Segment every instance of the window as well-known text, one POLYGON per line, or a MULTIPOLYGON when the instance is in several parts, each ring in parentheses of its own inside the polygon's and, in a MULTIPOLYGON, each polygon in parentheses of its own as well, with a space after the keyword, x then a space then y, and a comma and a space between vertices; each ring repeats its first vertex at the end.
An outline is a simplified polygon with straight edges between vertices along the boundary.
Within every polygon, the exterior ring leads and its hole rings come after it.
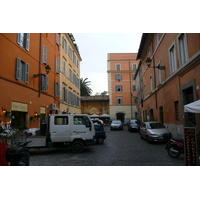
POLYGON ((91 127, 91 123, 89 119, 87 118, 89 117, 83 116, 74 116, 74 125, 85 125, 87 127, 91 127))
POLYGON ((65 51, 66 53, 68 48, 67 47, 68 45, 66 39, 64 37, 63 42, 63 47, 65 51))
POLYGON ((180 102, 176 101, 174 103, 175 115, 175 119, 178 121, 180 121, 180 116, 179 103, 180 102))
POLYGON ((43 46, 43 63, 46 64, 47 64, 47 46, 43 46))
POLYGON ((134 78, 135 74, 132 74, 132 80, 134 80, 134 78))
MULTIPOLYGON (((158 70, 158 84, 161 84, 162 82, 162 70, 158 70)), ((157 65, 160 66, 160 65, 161 64, 157 65)))
POLYGON ((59 73, 59 58, 56 58, 56 73, 59 73))
POLYGON ((132 88, 133 92, 137 91, 136 90, 136 85, 133 85, 132 88))
POLYGON ((152 92, 153 88, 152 76, 150 76, 150 92, 152 92))
POLYGON ((121 97, 116 99, 117 103, 116 101, 117 105, 122 105, 122 98, 121 97))
POLYGON ((55 83, 55 94, 56 96, 60 96, 60 84, 56 82, 55 83))
POLYGON ((146 97, 146 87, 147 86, 143 85, 143 98, 146 97))
POLYGON ((116 92, 122 92, 122 85, 116 85, 116 92))
POLYGON ((178 39, 179 47, 180 64, 183 65, 187 60, 187 47, 186 38, 185 34, 181 34, 178 39))
POLYGON ((30 41, 30 33, 18 33, 17 39, 17 43, 22 47, 28 51, 29 51, 30 41))
POLYGON ((155 47, 157 47, 159 42, 159 34, 157 33, 155 33, 155 47))
POLYGON ((177 67, 176 66, 176 60, 175 49, 174 45, 173 45, 170 50, 169 52, 170 54, 170 65, 171 73, 175 72, 177 67))
POLYGON ((116 74, 115 77, 117 81, 121 81, 122 79, 122 74, 116 74))
POLYGON ((77 60, 76 62, 77 59, 75 54, 73 54, 73 62, 76 66, 77 60))
POLYGON ((17 58, 17 66, 16 75, 16 79, 26 83, 28 83, 29 77, 29 65, 30 64, 26 63, 19 58, 17 58))
POLYGON ((59 46, 59 35, 60 34, 56 33, 56 42, 59 46))
POLYGON ((66 61, 64 59, 63 64, 63 74, 66 75, 66 61))
POLYGON ((65 86, 64 88, 63 86, 63 101, 66 102, 67 102, 67 99, 68 91, 65 86))
POLYGON ((69 104, 72 104, 72 94, 73 93, 69 92, 69 100, 68 98, 69 104))
POLYGON ((69 50, 68 55, 72 61, 73 53, 71 47, 69 47, 69 50))
POLYGON ((55 116, 54 121, 54 125, 68 125, 68 116, 55 116))
POLYGON ((132 66, 132 70, 135 71, 136 71, 136 64, 133 64, 132 66))
POLYGON ((48 76, 44 75, 42 75, 42 90, 48 91, 48 76))
POLYGON ((120 64, 116 64, 116 70, 119 71, 120 71, 120 64))
POLYGON ((70 81, 73 81, 72 71, 70 67, 69 69, 69 77, 70 81))

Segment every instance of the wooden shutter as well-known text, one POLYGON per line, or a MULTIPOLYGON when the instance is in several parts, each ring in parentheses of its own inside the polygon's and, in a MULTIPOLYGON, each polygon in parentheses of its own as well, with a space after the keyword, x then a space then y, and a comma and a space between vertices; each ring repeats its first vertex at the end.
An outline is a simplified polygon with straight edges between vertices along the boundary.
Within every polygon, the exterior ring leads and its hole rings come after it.
POLYGON ((16 73, 16 79, 19 80, 20 80, 20 76, 21 66, 21 59, 19 58, 17 58, 17 62, 16 73))
POLYGON ((30 33, 27 33, 26 44, 26 50, 29 51, 30 43, 30 33))
POLYGON ((25 65, 25 82, 28 83, 29 79, 29 64, 27 62, 25 65))
POLYGON ((46 64, 47 64, 47 46, 43 46, 43 63, 46 64))

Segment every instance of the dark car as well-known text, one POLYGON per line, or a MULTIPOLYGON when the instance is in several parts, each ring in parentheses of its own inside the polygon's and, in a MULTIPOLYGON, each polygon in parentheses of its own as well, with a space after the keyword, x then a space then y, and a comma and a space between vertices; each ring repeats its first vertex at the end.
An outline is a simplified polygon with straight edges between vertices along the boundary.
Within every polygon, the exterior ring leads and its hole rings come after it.
POLYGON ((123 123, 119 120, 113 120, 110 126, 110 130, 123 130, 123 123))
POLYGON ((140 132, 141 139, 146 139, 148 143, 152 142, 161 141, 168 141, 172 136, 171 132, 161 123, 159 122, 154 121, 150 122, 143 122, 141 123, 140 132))
POLYGON ((138 124, 136 119, 133 119, 129 120, 127 124, 128 130, 128 131, 132 132, 130 131, 134 131, 139 132, 140 128, 138 124))
POLYGON ((94 124, 95 131, 95 135, 96 143, 101 144, 103 144, 105 139, 106 139, 106 136, 103 126, 99 124, 94 124))

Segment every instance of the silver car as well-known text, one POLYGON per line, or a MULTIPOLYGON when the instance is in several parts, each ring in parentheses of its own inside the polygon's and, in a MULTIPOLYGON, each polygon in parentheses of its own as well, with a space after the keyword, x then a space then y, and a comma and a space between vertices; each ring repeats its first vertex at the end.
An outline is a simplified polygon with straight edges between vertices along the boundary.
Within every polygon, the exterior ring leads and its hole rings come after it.
POLYGON ((146 139, 148 143, 155 141, 167 141, 172 138, 172 134, 171 133, 162 123, 153 121, 154 122, 142 122, 141 124, 139 134, 140 132, 141 139, 146 139))
POLYGON ((113 120, 110 126, 110 130, 123 130, 123 123, 119 120, 113 120))

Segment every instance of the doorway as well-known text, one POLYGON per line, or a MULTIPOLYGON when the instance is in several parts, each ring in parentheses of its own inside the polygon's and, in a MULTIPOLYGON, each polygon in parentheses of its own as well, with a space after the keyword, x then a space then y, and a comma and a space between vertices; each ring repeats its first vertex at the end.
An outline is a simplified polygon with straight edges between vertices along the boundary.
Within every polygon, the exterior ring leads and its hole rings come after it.
POLYGON ((116 116, 117 120, 122 120, 120 121, 124 122, 124 115, 126 115, 122 112, 118 112, 120 113, 116 113, 116 116))
POLYGON ((11 126, 17 128, 25 128, 26 130, 27 126, 26 117, 26 112, 12 111, 11 118, 11 126))

